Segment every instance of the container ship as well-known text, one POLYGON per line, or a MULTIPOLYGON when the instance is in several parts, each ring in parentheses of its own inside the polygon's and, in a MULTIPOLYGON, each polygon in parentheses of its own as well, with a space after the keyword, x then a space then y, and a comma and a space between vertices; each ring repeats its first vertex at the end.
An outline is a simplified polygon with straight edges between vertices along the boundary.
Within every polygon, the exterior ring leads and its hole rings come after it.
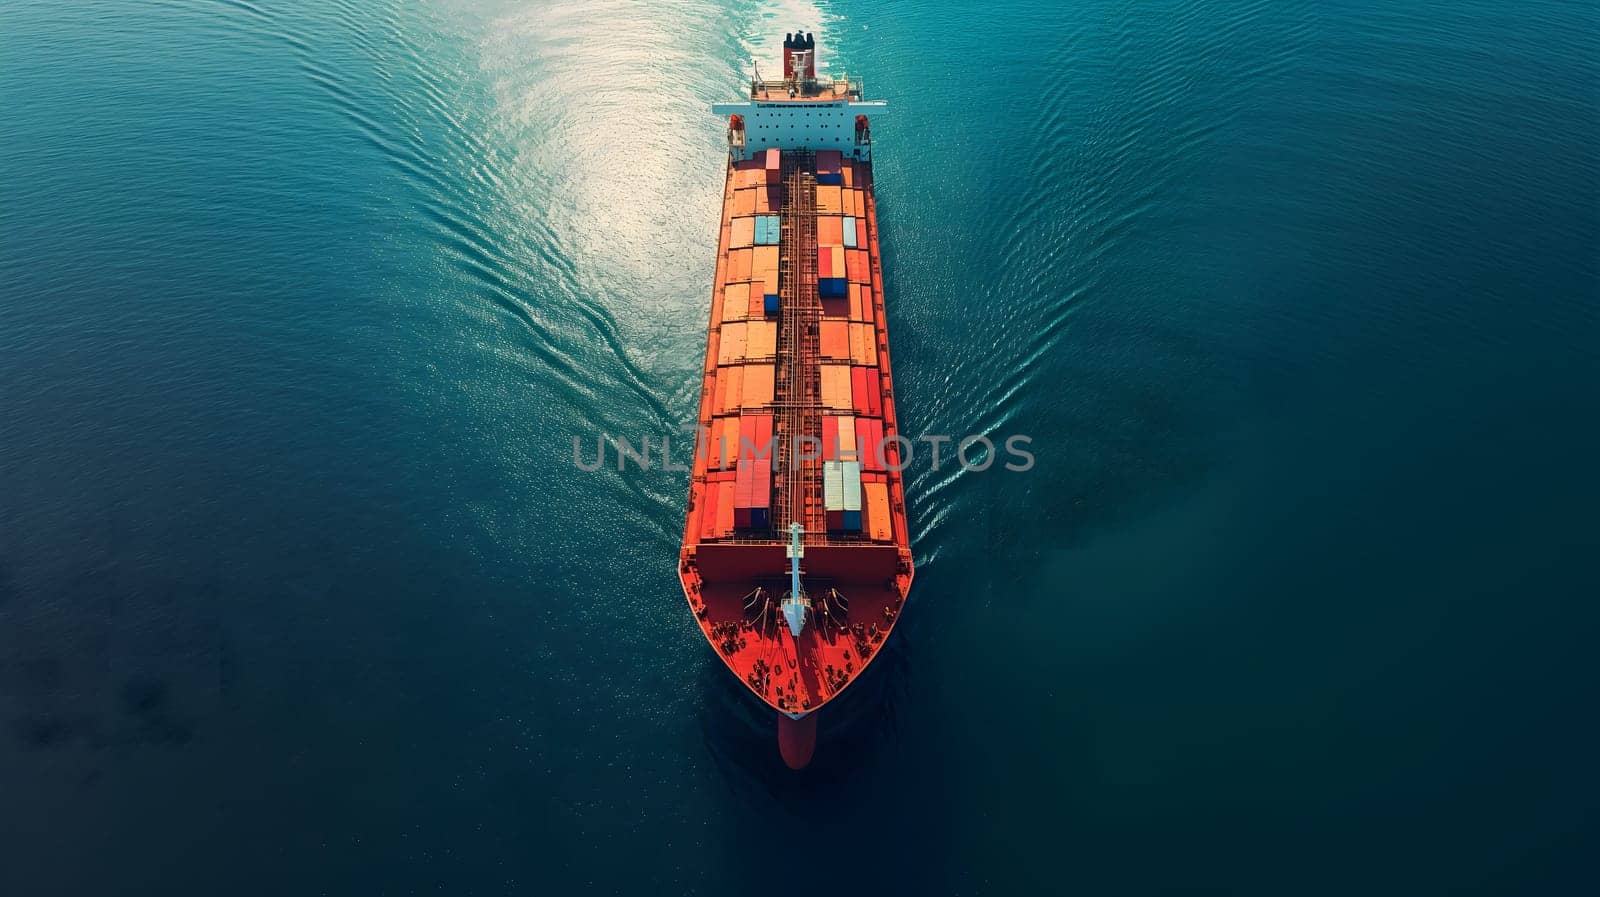
POLYGON ((863 100, 861 84, 845 76, 818 78, 815 38, 793 32, 785 37, 782 80, 752 79, 747 101, 713 104, 713 112, 727 117, 728 160, 698 419, 700 434, 691 479, 679 572, 689 607, 713 650, 750 691, 776 711, 780 755, 794 769, 808 765, 815 747, 818 711, 855 681, 882 648, 902 611, 913 577, 902 477, 891 368, 872 164, 870 114, 885 104, 863 100))

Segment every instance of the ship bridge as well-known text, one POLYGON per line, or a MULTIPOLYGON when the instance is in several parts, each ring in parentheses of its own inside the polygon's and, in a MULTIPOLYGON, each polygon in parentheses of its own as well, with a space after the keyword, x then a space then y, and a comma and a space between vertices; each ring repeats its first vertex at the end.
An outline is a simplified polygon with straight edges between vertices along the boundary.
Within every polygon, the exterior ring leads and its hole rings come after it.
POLYGON ((845 75, 821 78, 817 77, 815 41, 811 35, 797 32, 785 36, 783 79, 776 80, 762 79, 758 68, 750 83, 749 101, 712 104, 714 114, 729 116, 728 142, 733 161, 744 161, 767 149, 840 151, 844 157, 867 162, 871 161, 871 139, 868 115, 886 108, 886 102, 863 100, 863 85, 845 75))

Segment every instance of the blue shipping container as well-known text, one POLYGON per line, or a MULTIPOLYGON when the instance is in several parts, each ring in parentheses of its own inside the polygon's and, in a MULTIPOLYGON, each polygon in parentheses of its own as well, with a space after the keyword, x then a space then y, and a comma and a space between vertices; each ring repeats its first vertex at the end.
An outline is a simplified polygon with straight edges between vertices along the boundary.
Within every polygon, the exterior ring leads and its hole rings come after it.
POLYGON ((780 309, 779 294, 764 294, 764 313, 769 316, 778 314, 780 309))
POLYGON ((848 294, 848 282, 846 278, 819 278, 818 283, 819 296, 825 298, 845 298, 848 294))

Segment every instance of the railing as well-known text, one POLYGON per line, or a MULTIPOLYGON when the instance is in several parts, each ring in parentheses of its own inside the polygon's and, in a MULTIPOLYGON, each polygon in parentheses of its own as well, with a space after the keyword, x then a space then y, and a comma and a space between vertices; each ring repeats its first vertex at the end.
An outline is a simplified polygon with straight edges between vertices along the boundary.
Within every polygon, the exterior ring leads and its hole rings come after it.
POLYGON ((835 78, 818 79, 811 81, 800 79, 768 80, 756 78, 751 80, 751 94, 754 98, 761 93, 795 91, 795 99, 827 96, 837 99, 859 99, 864 95, 861 82, 852 82, 846 75, 835 78))

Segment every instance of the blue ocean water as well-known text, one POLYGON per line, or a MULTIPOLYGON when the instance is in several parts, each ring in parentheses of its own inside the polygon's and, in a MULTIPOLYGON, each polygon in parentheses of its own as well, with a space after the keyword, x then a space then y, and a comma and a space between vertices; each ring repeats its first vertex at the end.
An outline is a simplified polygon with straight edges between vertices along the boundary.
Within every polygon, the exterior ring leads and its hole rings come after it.
POLYGON ((1592 3, 1547 1, 1023 2, 569 2, 342 0, 11 0, 0 14, 0 894, 726 893, 1574 894, 1596 817, 1594 645, 1600 633, 1600 423, 1600 26, 1592 3), (707 113, 796 26, 817 32, 825 67, 856 76, 891 106, 873 124, 899 411, 912 433, 1031 435, 1038 464, 1027 474, 914 469, 908 491, 919 571, 909 610, 870 676, 824 718, 816 765, 798 776, 781 768, 771 726, 698 637, 673 576, 686 487, 682 474, 574 470, 572 436, 673 432, 695 409, 722 173, 722 123, 707 113))

